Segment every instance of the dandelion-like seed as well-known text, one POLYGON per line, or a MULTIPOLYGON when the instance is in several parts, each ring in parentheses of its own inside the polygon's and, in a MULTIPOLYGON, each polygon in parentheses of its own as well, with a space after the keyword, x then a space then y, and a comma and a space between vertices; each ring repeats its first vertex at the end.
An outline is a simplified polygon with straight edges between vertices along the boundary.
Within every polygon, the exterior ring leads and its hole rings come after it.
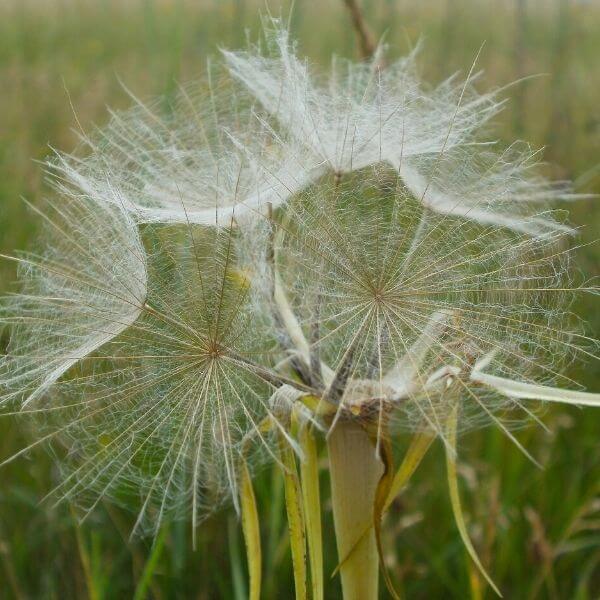
POLYGON ((74 155, 58 154, 51 167, 60 179, 102 202, 117 203, 139 223, 184 223, 229 226, 233 215, 237 221, 266 211, 267 204, 277 205, 309 182, 318 168, 304 150, 290 139, 281 140, 271 128, 257 100, 234 81, 229 72, 208 62, 206 78, 196 84, 180 88, 178 96, 165 111, 158 102, 145 105, 131 93, 136 106, 124 114, 114 113, 108 126, 91 134, 81 134, 81 149, 74 155), (118 199, 113 191, 118 188, 118 199))
POLYGON ((564 235, 573 231, 549 209, 549 200, 575 198, 566 182, 549 183, 536 172, 536 153, 520 143, 498 153, 478 132, 501 107, 494 94, 478 95, 472 86, 473 72, 462 83, 455 77, 430 90, 418 80, 413 54, 381 71, 376 60, 361 65, 335 60, 328 78, 312 74, 277 21, 265 28, 267 54, 254 47, 246 52, 228 52, 200 88, 184 88, 166 118, 155 105, 138 104, 130 113, 114 114, 108 127, 82 140, 91 154, 59 155, 49 166, 60 196, 42 216, 52 237, 45 253, 17 257, 24 282, 22 294, 6 300, 1 318, 11 326, 12 340, 0 367, 3 407, 16 406, 18 415, 38 418, 37 439, 12 459, 44 441, 53 444, 63 458, 64 476, 49 496, 77 500, 88 515, 105 496, 138 510, 134 531, 156 533, 165 518, 191 515, 193 526, 229 499, 241 514, 248 552, 252 599, 260 594, 260 537, 251 478, 255 465, 271 460, 282 467, 297 597, 306 597, 307 546, 313 597, 323 598, 323 585, 317 439, 325 440, 330 462, 333 508, 344 598, 377 598, 381 518, 435 438, 446 448, 450 497, 459 532, 473 561, 494 588, 468 537, 461 511, 456 474, 456 434, 492 423, 529 456, 514 434, 515 425, 538 417, 540 401, 599 406, 600 395, 582 391, 561 370, 572 357, 594 358, 597 342, 571 327, 569 304, 573 291, 596 291, 591 285, 571 286, 564 235), (409 432, 414 438, 398 469, 394 439, 409 432))

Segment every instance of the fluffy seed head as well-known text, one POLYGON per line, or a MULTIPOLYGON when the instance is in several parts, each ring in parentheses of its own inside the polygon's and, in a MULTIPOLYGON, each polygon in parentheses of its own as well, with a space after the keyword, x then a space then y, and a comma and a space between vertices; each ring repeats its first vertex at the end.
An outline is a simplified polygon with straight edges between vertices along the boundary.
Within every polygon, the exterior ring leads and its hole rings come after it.
POLYGON ((52 235, 45 254, 21 257, 24 292, 5 301, 1 319, 12 327, 11 345, 0 363, 2 402, 39 417, 36 443, 52 441, 66 472, 53 494, 83 501, 89 512, 105 496, 138 508, 137 531, 156 531, 165 516, 191 513, 194 525, 227 498, 237 501, 238 464, 276 458, 272 432, 298 449, 289 429, 291 410, 327 432, 342 418, 376 427, 379 441, 401 430, 428 430, 445 439, 448 418, 457 413, 462 431, 493 422, 516 442, 510 430, 526 416, 535 417, 536 400, 600 406, 600 396, 578 390, 559 370, 573 355, 593 356, 594 341, 569 329, 568 253, 560 236, 570 230, 547 209, 549 199, 572 198, 567 183, 550 184, 536 172, 536 154, 520 143, 500 152, 478 134, 500 106, 494 94, 477 94, 471 73, 464 83, 453 77, 432 90, 418 81, 414 53, 381 71, 375 62, 358 65, 337 59, 325 75, 317 75, 301 60, 278 22, 266 27, 266 49, 224 54, 225 67, 215 67, 198 87, 184 89, 166 115, 157 102, 114 115, 108 126, 83 139, 89 154, 58 155, 50 166, 60 198, 44 218, 52 235))

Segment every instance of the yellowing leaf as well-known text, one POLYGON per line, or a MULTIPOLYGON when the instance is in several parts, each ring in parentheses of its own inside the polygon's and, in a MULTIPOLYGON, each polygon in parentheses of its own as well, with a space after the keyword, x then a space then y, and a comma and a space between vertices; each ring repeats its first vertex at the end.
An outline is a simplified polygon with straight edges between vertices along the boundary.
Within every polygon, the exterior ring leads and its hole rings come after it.
POLYGON ((285 497, 293 567, 294 575, 296 600, 305 600, 307 596, 306 578, 307 574, 306 563, 306 548, 305 525, 301 502, 301 491, 294 452, 284 436, 280 434, 279 441, 280 458, 283 466, 285 497))
POLYGON ((395 498, 406 485, 418 467, 421 461, 427 452, 436 436, 428 432, 416 432, 413 437, 402 462, 393 479, 390 486, 383 510, 384 514, 388 509, 395 498))
POLYGON ((492 388, 504 395, 513 398, 528 400, 535 400, 571 404, 579 406, 585 406, 600 407, 600 393, 594 393, 577 391, 527 383, 484 373, 479 369, 474 369, 469 378, 474 381, 492 388))
POLYGON ((246 548, 250 585, 250 591, 249 596, 250 600, 260 600, 262 559, 258 512, 255 496, 249 471, 246 462, 242 460, 240 468, 240 504, 243 530, 246 548))
POLYGON ((312 600, 322 600, 324 593, 323 568, 323 556, 319 480, 317 447, 315 438, 310 424, 304 424, 299 430, 300 444, 305 458, 300 464, 303 504, 305 518, 312 586, 312 600))

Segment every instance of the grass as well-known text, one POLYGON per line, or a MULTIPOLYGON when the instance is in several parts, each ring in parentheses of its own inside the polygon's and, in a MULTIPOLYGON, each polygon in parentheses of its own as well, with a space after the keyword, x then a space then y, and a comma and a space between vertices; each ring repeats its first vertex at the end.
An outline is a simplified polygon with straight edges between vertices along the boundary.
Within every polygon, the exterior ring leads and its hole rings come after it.
MULTIPOLYGON (((202 71, 206 55, 215 53, 217 46, 239 46, 247 28, 257 30, 259 0, 129 0, 4 0, 0 12, 0 253, 33 245, 37 225, 19 196, 38 201, 47 191, 37 162, 49 153, 48 144, 68 151, 76 142, 77 118, 85 130, 107 119, 107 105, 117 109, 131 103, 119 80, 140 97, 173 93, 177 82, 192 79, 202 71)), ((481 86, 503 85, 528 75, 542 74, 508 90, 512 99, 497 124, 496 137, 506 141, 521 137, 545 147, 551 176, 577 179, 582 191, 600 193, 600 69, 600 6, 574 0, 454 1, 364 0, 370 26, 401 52, 424 36, 420 63, 427 78, 435 81, 458 69, 465 71, 485 40, 479 64, 485 71, 481 86)), ((600 473, 599 414, 589 410, 557 409, 546 414, 552 436, 532 426, 518 434, 521 440, 547 468, 538 471, 495 430, 472 433, 464 441, 459 475, 472 535, 487 567, 508 598, 593 599, 600 588, 600 473)), ((127 542, 133 516, 106 504, 85 524, 78 526, 68 505, 54 509, 38 503, 57 477, 50 458, 41 450, 0 470, 0 597, 13 598, 204 598, 243 598, 246 585, 242 538, 230 512, 223 511, 202 526, 193 552, 187 523, 172 523, 162 531, 155 547, 148 541, 127 542)), ((408 598, 479 598, 477 586, 454 524, 444 482, 443 451, 438 447, 426 458, 412 486, 391 509, 386 521, 384 542, 392 576, 408 598)), ((257 482, 258 503, 267 515, 263 525, 268 598, 293 598, 293 584, 280 481, 274 485, 272 471, 264 471, 257 482)), ((317 63, 333 51, 350 57, 355 53, 353 34, 340 0, 315 3, 297 0, 292 23, 304 51, 317 63)), ((583 228, 576 262, 582 277, 599 276, 600 246, 592 243, 600 227, 600 203, 583 200, 572 205, 572 221, 583 228)), ((13 419, 0 420, 0 457, 7 457, 23 445, 25 437, 13 419)), ((597 296, 580 299, 575 309, 588 323, 588 332, 600 336, 600 313, 597 296)), ((600 391, 600 373, 594 364, 573 366, 574 378, 600 391)), ((326 574, 336 566, 331 516, 327 511, 325 523, 326 574)), ((14 275, 9 264, 0 264, 0 289, 10 292, 14 275)), ((339 583, 329 584, 329 598, 339 598, 339 583)))

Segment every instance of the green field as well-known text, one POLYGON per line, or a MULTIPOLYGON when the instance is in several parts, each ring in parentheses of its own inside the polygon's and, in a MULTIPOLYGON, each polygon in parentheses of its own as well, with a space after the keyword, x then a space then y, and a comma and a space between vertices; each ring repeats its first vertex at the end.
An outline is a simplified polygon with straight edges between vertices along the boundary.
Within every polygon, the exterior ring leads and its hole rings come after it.
MULTIPOLYGON (((122 108, 131 103, 121 81, 140 98, 174 94, 178 84, 198 77, 218 47, 237 47, 257 31, 266 4, 258 0, 3 0, 0 4, 0 254, 32 247, 38 223, 19 197, 37 202, 49 193, 39 161, 50 153, 49 145, 66 151, 75 147, 77 120, 86 131, 108 119, 107 107, 122 108)), ((419 63, 425 78, 434 83, 458 70, 466 74, 481 45, 479 88, 498 87, 535 74, 504 92, 510 101, 496 122, 495 136, 507 143, 518 137, 544 149, 550 176, 574 179, 580 192, 600 193, 600 2, 568 0, 364 0, 365 14, 374 33, 385 36, 393 54, 402 54, 423 37, 419 63)), ((508 599, 591 600, 600 597, 600 412, 559 407, 544 414, 551 435, 534 426, 519 431, 518 437, 546 468, 539 471, 498 431, 488 429, 470 434, 463 439, 460 472, 471 534, 485 564, 508 599)), ((131 598, 246 598, 246 579, 243 541, 234 511, 221 511, 201 528, 196 551, 192 551, 189 525, 182 521, 165 526, 154 546, 149 540, 127 541, 134 516, 105 504, 83 525, 76 525, 75 507, 38 504, 58 476, 49 456, 40 449, 0 470, 0 598, 131 598)), ((492 598, 470 566, 453 521, 446 488, 442 448, 429 454, 411 486, 386 517, 384 542, 388 567, 405 598, 492 598)), ((351 57, 357 55, 354 34, 341 0, 296 0, 291 22, 302 52, 317 64, 334 52, 351 57)), ((268 469, 257 480, 258 501, 266 517, 262 524, 267 598, 293 598, 293 587, 281 479, 268 469)), ((580 278, 600 277, 600 200, 580 200, 571 205, 571 221, 582 228, 575 257, 580 278)), ((0 419, 0 461, 24 446, 26 437, 12 419, 0 419)), ((597 295, 579 298, 575 311, 584 318, 589 335, 600 337, 600 308, 597 295)), ((600 391, 599 363, 573 365, 573 377, 594 391, 600 391)), ((325 521, 326 573, 337 565, 329 511, 325 521)), ((0 290, 13 291, 14 271, 9 263, 0 263, 0 290)), ((289 3, 271 2, 270 11, 287 15, 289 3)), ((339 582, 329 582, 329 598, 340 598, 339 582)))

